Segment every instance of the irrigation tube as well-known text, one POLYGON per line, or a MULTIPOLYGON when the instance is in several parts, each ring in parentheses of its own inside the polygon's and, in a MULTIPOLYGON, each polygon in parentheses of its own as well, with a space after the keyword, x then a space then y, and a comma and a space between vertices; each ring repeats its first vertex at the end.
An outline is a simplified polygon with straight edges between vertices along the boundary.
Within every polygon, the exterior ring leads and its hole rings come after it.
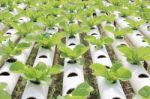
MULTIPOLYGON (((63 84, 63 93, 61 94, 65 95, 69 94, 80 84, 84 82, 84 77, 83 66, 78 63, 70 64, 69 61, 70 59, 69 58, 65 58, 64 63, 64 69, 63 84)), ((73 38, 66 38, 66 44, 69 48, 73 49, 76 45, 80 43, 80 41, 79 34, 78 34, 73 38)))
MULTIPOLYGON (((96 77, 97 79, 98 87, 101 99, 113 99, 117 98, 122 99, 126 99, 126 97, 124 93, 121 85, 119 81, 118 81, 114 84, 110 84, 106 83, 106 80, 102 77, 98 76, 96 77)), ((112 65, 112 64, 106 49, 105 47, 105 45, 102 49, 98 50, 94 47, 96 46, 90 44, 90 50, 92 58, 93 63, 99 63, 104 65, 108 67, 109 69, 112 65)), ((93 30, 91 30, 88 34, 88 35, 92 35, 96 37, 99 38, 100 36, 100 35, 97 28, 93 30), (93 34, 94 32, 94 35, 93 34)))
MULTIPOLYGON (((20 76, 19 74, 12 73, 9 69, 12 63, 8 62, 5 62, 5 63, 2 67, 0 71, 0 82, 3 82, 7 84, 8 86, 7 85, 7 90, 9 94, 13 94, 12 93, 17 83, 20 76)), ((20 55, 13 56, 15 57, 13 58, 24 63, 26 63, 27 60, 33 47, 34 43, 32 43, 32 45, 28 48, 25 49, 25 51, 24 49, 20 55)), ((26 41, 22 39, 20 42, 24 41, 26 41)))

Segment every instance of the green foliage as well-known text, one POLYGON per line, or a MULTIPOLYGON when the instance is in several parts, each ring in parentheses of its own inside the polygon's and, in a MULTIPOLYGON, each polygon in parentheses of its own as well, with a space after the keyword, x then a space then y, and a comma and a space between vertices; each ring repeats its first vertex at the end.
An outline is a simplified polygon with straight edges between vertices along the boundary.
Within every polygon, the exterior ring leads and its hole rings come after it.
POLYGON ((126 19, 126 20, 129 24, 133 30, 138 30, 139 27, 145 23, 145 21, 144 20, 136 21, 130 19, 126 19))
POLYGON ((8 38, 8 36, 4 36, 3 32, 1 30, 0 32, 0 43, 1 43, 8 38))
POLYGON ((40 83, 42 81, 46 81, 49 77, 50 79, 50 75, 58 74, 58 73, 62 72, 62 67, 59 65, 55 65, 51 67, 48 67, 45 63, 41 62, 36 65, 35 67, 29 66, 26 65, 20 62, 16 62, 12 64, 10 68, 11 71, 16 73, 23 74, 23 77, 28 80, 35 82, 39 82, 40 83))
POLYGON ((58 96, 57 99, 87 99, 90 94, 91 91, 92 93, 93 89, 87 82, 83 82, 85 83, 82 83, 79 85, 77 87, 71 94, 71 95, 62 96, 58 96))
POLYGON ((67 46, 63 44, 59 44, 58 47, 61 52, 61 56, 64 58, 69 58, 73 61, 77 61, 76 60, 80 63, 81 63, 81 56, 90 48, 83 45, 76 45, 74 49, 71 49, 67 47, 67 46))
POLYGON ((143 99, 149 99, 150 97, 150 86, 145 86, 139 90, 138 93, 143 99))
POLYGON ((25 42, 22 42, 16 45, 15 43, 10 40, 9 40, 7 45, 2 45, 2 47, 0 49, 0 55, 1 55, 5 57, 11 57, 15 55, 21 54, 22 50, 23 50, 28 47, 30 46, 30 44, 25 42))
POLYGON ((32 22, 26 22, 28 23, 17 24, 13 24, 13 27, 17 30, 17 34, 21 37, 26 37, 27 34, 34 33, 34 32, 39 30, 41 28, 39 27, 32 22))
POLYGON ((90 36, 85 36, 87 37, 83 38, 92 44, 96 45, 96 48, 99 49, 103 48, 103 46, 107 44, 111 44, 113 41, 111 38, 107 37, 103 37, 103 36, 97 39, 96 37, 92 36, 88 35, 90 36))
POLYGON ((96 63, 91 65, 91 67, 93 70, 95 75, 97 76, 101 76, 105 78, 108 83, 112 84, 116 82, 116 80, 120 80, 123 81, 129 80, 131 77, 131 72, 127 69, 123 67, 121 63, 117 62, 115 63, 114 63, 110 69, 107 69, 104 65, 96 63))
POLYGON ((115 38, 120 39, 121 37, 121 39, 127 34, 132 33, 132 29, 130 28, 117 28, 110 26, 106 26, 104 27, 105 29, 106 30, 113 33, 115 37, 115 38))
POLYGON ((126 4, 128 4, 128 0, 109 0, 110 2, 111 3, 115 6, 122 6, 126 4))
POLYGON ((52 34, 54 35, 51 36, 47 33, 45 33, 41 34, 43 33, 37 34, 33 33, 28 35, 27 35, 26 39, 30 41, 35 41, 36 42, 38 46, 48 49, 50 49, 54 46, 60 43, 61 43, 61 39, 65 36, 61 33, 52 34))
POLYGON ((150 10, 149 8, 144 8, 140 9, 140 10, 138 14, 145 20, 149 23, 150 21, 150 16, 149 18, 150 14, 149 10, 150 10))
POLYGON ((148 60, 150 60, 150 47, 144 47, 132 48, 128 47, 125 45, 122 45, 118 46, 118 49, 127 57, 127 61, 132 64, 139 65, 140 65, 141 61, 148 60))
POLYGON ((104 15, 100 16, 102 20, 108 22, 106 23, 110 23, 113 22, 116 18, 117 17, 113 14, 109 14, 111 15, 104 15))
POLYGON ((124 8, 120 8, 119 10, 121 13, 122 17, 127 17, 133 14, 133 10, 124 8))
POLYGON ((0 83, 0 99, 11 99, 11 97, 7 91, 6 92, 6 88, 7 84, 5 83, 0 83))

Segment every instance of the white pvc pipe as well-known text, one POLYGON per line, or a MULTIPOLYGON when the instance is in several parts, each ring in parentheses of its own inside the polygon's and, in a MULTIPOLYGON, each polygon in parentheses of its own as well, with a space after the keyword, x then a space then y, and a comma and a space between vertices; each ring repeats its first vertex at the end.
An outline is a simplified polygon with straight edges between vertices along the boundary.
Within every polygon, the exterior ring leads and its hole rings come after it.
MULTIPOLYGON (((114 84, 108 84, 105 79, 105 78, 99 76, 95 77, 97 78, 98 87, 101 99, 111 99, 115 98, 126 99, 126 97, 121 86, 120 82, 118 81, 114 84)), ((90 44, 90 50, 92 58, 93 63, 99 63, 104 65, 108 67, 109 69, 112 65, 110 58, 106 49, 105 46, 101 49, 99 50, 96 49, 94 45, 90 44)), ((88 35, 92 35, 92 32, 96 33, 95 32, 96 31, 97 31, 96 34, 98 35, 94 35, 94 36, 99 38, 100 36, 100 35, 97 28, 96 27, 95 31, 94 30, 90 30, 92 31, 88 33, 88 35)))
MULTIPOLYGON (((7 90, 9 94, 13 94, 12 93, 15 87, 20 76, 21 75, 13 73, 9 70, 9 66, 10 67, 12 63, 5 62, 5 63, 2 67, 0 71, 0 75, 1 73, 0 78, 0 82, 2 82, 7 83, 8 87, 7 85, 8 89, 7 90)), ((13 57, 19 61, 23 62, 24 64, 26 62, 29 56, 34 44, 32 42, 32 45, 28 48, 25 49, 25 51, 24 49, 20 55, 17 55, 13 57)), ((25 40, 21 40, 20 42, 24 41, 25 40)))
POLYGON ((147 24, 142 25, 139 30, 146 36, 150 38, 150 30, 149 32, 147 27, 149 26, 150 28, 150 24, 146 23, 147 24))

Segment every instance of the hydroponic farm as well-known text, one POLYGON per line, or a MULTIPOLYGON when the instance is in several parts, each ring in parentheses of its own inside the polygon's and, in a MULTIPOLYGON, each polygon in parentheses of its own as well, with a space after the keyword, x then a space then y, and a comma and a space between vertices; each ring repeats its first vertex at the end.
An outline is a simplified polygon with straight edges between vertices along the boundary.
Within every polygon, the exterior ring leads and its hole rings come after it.
POLYGON ((0 99, 150 99, 150 0, 0 0, 0 99))

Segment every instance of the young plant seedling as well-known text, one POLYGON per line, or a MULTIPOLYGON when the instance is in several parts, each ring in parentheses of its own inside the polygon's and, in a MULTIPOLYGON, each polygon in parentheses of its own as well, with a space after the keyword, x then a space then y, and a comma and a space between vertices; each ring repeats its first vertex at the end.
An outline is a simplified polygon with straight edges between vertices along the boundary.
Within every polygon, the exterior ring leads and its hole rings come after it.
POLYGON ((65 58, 69 58, 70 59, 70 63, 74 63, 78 62, 79 63, 83 63, 81 59, 82 59, 81 56, 90 48, 83 45, 79 44, 81 45, 76 45, 74 49, 71 49, 67 47, 67 46, 63 44, 59 44, 58 47, 61 52, 61 57, 65 58))
POLYGON ((6 92, 6 88, 7 84, 5 83, 0 83, 0 99, 11 99, 11 97, 7 91, 6 92))
POLYGON ((60 43, 61 43, 61 39, 65 36, 61 33, 57 33, 52 35, 47 34, 49 33, 45 33, 41 34, 43 33, 37 34, 33 33, 28 35, 27 35, 26 39, 30 41, 35 41, 39 47, 45 48, 46 49, 50 49, 54 46, 60 43))
POLYGON ((145 86, 139 90, 138 93, 142 98, 143 99, 150 99, 150 86, 145 86))
POLYGON ((47 81, 50 77, 50 75, 58 74, 58 73, 62 72, 62 67, 59 65, 55 65, 51 67, 48 67, 45 63, 41 62, 38 63, 35 67, 29 66, 26 65, 21 62, 16 62, 11 65, 10 69, 12 72, 22 74, 24 78, 28 80, 33 83, 38 84, 43 83, 41 82, 47 81))
POLYGON ((101 37, 97 39, 96 37, 92 36, 88 35, 90 36, 86 36, 84 39, 94 45, 96 45, 96 49, 98 49, 98 50, 102 48, 103 48, 103 46, 107 44, 111 44, 113 41, 111 38, 102 36, 103 37, 101 37))
POLYGON ((105 29, 106 30, 113 33, 116 39, 123 39, 125 35, 130 34, 128 33, 132 33, 132 29, 130 28, 117 28, 110 26, 106 26, 104 27, 105 29))
POLYGON ((87 99, 92 91, 95 90, 86 82, 82 83, 81 84, 77 86, 78 87, 74 89, 71 93, 71 94, 64 96, 58 96, 57 99, 87 99))
POLYGON ((142 61, 143 63, 144 59, 146 62, 146 60, 150 60, 150 47, 140 47, 136 48, 128 47, 125 45, 121 45, 117 47, 125 56, 126 58, 127 56, 127 61, 132 64, 136 65, 140 65, 142 61))
POLYGON ((126 20, 129 24, 133 30, 138 30, 140 26, 144 24, 146 22, 144 20, 136 21, 130 19, 126 19, 126 20))
POLYGON ((11 58, 9 59, 13 58, 14 55, 18 55, 21 54, 22 50, 24 50, 24 49, 29 47, 30 45, 30 44, 26 42, 22 42, 16 45, 15 43, 10 40, 9 40, 7 45, 2 45, 2 47, 0 49, 0 55, 1 55, 5 58, 11 58))
POLYGON ((0 43, 1 43, 7 39, 8 37, 9 36, 4 36, 3 32, 1 30, 0 33, 0 43))
POLYGON ((130 79, 131 77, 131 73, 128 69, 124 68, 120 62, 115 62, 117 63, 114 63, 110 69, 106 69, 108 68, 103 65, 98 63, 96 63, 91 65, 91 67, 93 70, 95 75, 97 76, 101 76, 105 78, 107 83, 112 84, 116 83, 117 80, 125 81, 130 79))

